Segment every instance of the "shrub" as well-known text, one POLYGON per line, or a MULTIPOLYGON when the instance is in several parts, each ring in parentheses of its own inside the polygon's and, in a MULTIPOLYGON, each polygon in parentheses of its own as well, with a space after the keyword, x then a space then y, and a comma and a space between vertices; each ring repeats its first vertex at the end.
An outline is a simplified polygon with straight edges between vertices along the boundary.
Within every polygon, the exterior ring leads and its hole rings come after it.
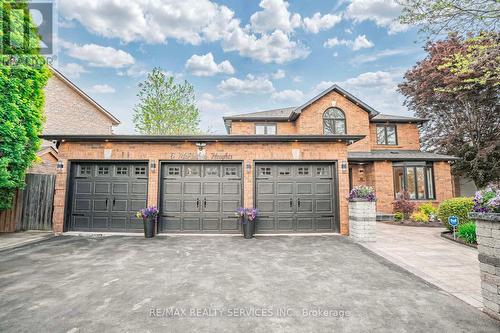
POLYGON ((436 214, 437 210, 432 204, 433 203, 423 203, 418 207, 418 211, 425 214, 429 216, 434 215, 436 214))
POLYGON ((415 208, 415 203, 409 200, 409 193, 406 191, 402 192, 401 192, 396 195, 396 199, 393 203, 394 211, 403 213, 405 218, 408 218, 415 208))
POLYGON ((404 218, 404 214, 401 212, 395 212, 394 216, 394 220, 399 222, 400 220, 401 222, 404 218))
POLYGON ((476 242, 476 227, 475 223, 471 222, 473 223, 467 223, 459 225, 457 229, 458 235, 459 237, 468 243, 473 244, 477 243, 476 242))
POLYGON ((500 189, 496 188, 491 185, 489 185, 486 189, 476 192, 474 199, 474 206, 473 208, 474 212, 485 213, 500 213, 500 189))
POLYGON ((361 185, 357 186, 355 186, 350 192, 347 200, 362 199, 372 202, 376 200, 375 193, 373 187, 361 185))
POLYGON ((416 222, 423 223, 428 223, 429 221, 429 215, 428 215, 423 212, 417 211, 419 212, 414 212, 411 216, 411 220, 416 222))
POLYGON ((438 216, 446 228, 450 230, 452 229, 448 222, 448 217, 453 215, 459 217, 459 224, 463 224, 468 223, 473 221, 469 219, 468 214, 473 210, 474 203, 472 198, 462 197, 457 197, 459 198, 454 198, 443 201, 439 206, 438 211, 438 216))

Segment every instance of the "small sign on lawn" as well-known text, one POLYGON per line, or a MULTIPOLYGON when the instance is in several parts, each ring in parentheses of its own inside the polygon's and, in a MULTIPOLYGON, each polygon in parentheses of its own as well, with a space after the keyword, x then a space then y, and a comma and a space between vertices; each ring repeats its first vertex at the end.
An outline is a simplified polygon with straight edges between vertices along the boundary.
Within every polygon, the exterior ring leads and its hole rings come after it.
POLYGON ((455 240, 456 238, 455 233, 457 225, 459 224, 459 218, 456 216, 449 216, 448 221, 448 223, 452 226, 453 230, 453 236, 455 240))

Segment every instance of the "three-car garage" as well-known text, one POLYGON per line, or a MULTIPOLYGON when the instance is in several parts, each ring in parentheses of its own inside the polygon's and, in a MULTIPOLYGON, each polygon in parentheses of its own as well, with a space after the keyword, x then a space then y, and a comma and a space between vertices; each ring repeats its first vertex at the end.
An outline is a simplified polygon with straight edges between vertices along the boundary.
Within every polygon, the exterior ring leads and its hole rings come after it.
MULTIPOLYGON (((244 193, 253 187, 253 200, 259 212, 256 228, 256 233, 310 233, 339 231, 336 162, 295 161, 257 161, 249 168, 240 161, 162 161, 158 173, 158 204, 160 211, 158 226, 158 233, 189 233, 226 234, 242 232, 234 210, 244 205, 244 193), (244 181, 246 177, 252 177, 252 182, 244 181)), ((69 206, 66 230, 71 231, 114 232, 141 232, 142 222, 134 216, 136 212, 148 205, 149 164, 145 162, 77 162, 71 164, 69 206)))

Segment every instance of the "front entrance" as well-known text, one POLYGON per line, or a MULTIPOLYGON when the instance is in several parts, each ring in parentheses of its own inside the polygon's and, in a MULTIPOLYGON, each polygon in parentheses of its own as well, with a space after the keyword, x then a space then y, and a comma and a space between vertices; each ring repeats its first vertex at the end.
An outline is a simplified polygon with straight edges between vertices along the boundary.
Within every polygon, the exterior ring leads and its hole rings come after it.
POLYGON ((237 233, 241 231, 235 214, 236 209, 242 205, 242 171, 241 164, 235 163, 228 163, 187 162, 183 163, 163 163, 161 168, 160 205, 161 213, 159 219, 159 231, 167 233, 237 233))
POLYGON ((70 203, 71 207, 67 230, 73 231, 95 231, 140 232, 143 227, 141 220, 135 217, 135 213, 146 206, 147 200, 148 176, 148 163, 136 163, 120 162, 116 163, 86 162, 74 163, 72 165, 71 174, 71 198, 70 203))
POLYGON ((336 172, 335 163, 258 163, 255 168, 256 208, 260 210, 257 225, 257 233, 276 233, 339 232, 337 207, 336 182, 336 172))

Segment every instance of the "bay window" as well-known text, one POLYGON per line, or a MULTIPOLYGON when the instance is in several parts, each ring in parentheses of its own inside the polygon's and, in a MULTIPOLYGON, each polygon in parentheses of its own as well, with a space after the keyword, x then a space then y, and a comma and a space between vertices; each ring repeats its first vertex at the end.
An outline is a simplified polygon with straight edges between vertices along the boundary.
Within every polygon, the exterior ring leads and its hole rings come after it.
POLYGON ((394 163, 393 167, 394 183, 394 187, 395 195, 403 191, 407 191, 411 200, 431 200, 435 199, 434 182, 432 163, 407 162, 405 163, 394 163))

